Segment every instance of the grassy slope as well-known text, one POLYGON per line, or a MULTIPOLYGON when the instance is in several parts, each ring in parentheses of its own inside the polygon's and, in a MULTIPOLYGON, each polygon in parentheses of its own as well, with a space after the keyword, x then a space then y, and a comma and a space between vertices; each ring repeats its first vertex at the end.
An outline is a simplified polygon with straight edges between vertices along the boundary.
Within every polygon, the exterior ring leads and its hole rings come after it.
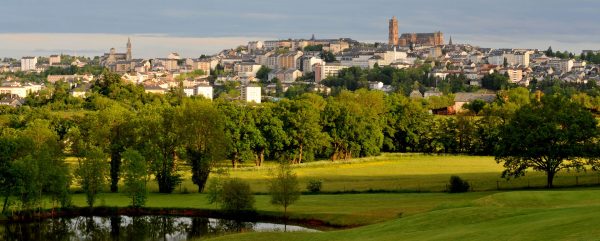
POLYGON ((496 193, 472 201, 469 205, 461 207, 440 207, 431 211, 406 217, 383 223, 349 230, 319 233, 258 233, 238 234, 220 237, 214 240, 285 240, 289 241, 300 240, 590 240, 597 239, 600 235, 600 217, 600 190, 579 190, 577 191, 529 191, 496 193))

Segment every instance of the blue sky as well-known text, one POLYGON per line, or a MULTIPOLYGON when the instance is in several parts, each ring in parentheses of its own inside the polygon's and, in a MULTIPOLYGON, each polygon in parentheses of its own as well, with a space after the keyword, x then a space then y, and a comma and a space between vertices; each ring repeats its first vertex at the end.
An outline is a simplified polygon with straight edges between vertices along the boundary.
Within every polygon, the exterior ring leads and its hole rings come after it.
POLYGON ((0 56, 41 55, 56 52, 76 53, 84 55, 96 55, 112 47, 123 48, 127 37, 131 36, 134 43, 134 55, 141 57, 164 56, 173 51, 191 57, 244 43, 253 39, 308 38, 313 33, 318 37, 331 38, 348 37, 363 41, 387 41, 387 19, 396 15, 400 22, 400 32, 420 32, 443 31, 448 39, 451 34, 455 42, 465 42, 487 47, 512 47, 547 48, 550 44, 556 49, 566 49, 578 52, 582 49, 600 49, 600 14, 600 0, 555 0, 537 1, 515 0, 454 0, 422 0, 418 1, 386 0, 353 1, 347 0, 187 0, 168 1, 160 0, 113 0, 93 1, 71 0, 3 0, 0 6, 0 56))

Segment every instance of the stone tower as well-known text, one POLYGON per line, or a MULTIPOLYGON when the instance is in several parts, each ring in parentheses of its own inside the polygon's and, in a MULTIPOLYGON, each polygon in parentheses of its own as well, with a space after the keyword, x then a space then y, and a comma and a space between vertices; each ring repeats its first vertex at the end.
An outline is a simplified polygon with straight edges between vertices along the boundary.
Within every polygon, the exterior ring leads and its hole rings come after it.
POLYGON ((132 45, 129 37, 128 39, 127 46, 126 59, 127 61, 131 61, 132 59, 132 45))
POLYGON ((398 25, 398 21, 396 17, 394 16, 389 22, 389 45, 396 46, 398 46, 398 37, 399 32, 398 25))

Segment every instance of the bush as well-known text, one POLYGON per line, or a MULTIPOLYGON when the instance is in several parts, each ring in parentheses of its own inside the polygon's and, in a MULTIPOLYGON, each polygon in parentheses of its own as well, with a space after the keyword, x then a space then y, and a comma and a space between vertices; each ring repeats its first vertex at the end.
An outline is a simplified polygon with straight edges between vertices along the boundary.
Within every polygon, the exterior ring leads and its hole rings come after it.
POLYGON ((452 193, 459 193, 468 192, 470 187, 469 183, 467 181, 463 180, 458 176, 451 176, 450 181, 449 192, 452 193))
POLYGON ((222 189, 217 200, 220 204, 222 210, 229 212, 254 211, 254 204, 255 200, 250 188, 249 184, 237 178, 233 178, 223 183, 222 189))
POLYGON ((309 180, 309 181, 306 188, 307 188, 308 191, 312 193, 316 193, 320 192, 320 191, 322 187, 322 181, 320 180, 309 180))

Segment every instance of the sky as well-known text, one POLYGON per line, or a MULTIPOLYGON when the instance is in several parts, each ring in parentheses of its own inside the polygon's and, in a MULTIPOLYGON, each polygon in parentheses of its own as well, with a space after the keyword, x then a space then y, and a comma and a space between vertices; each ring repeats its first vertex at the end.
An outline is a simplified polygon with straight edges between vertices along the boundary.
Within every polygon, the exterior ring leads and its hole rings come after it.
POLYGON ((114 47, 120 52, 124 52, 127 38, 131 38, 133 45, 133 55, 138 58, 165 57, 172 52, 177 52, 186 57, 197 57, 203 54, 213 54, 222 49, 235 47, 253 40, 308 38, 313 34, 318 38, 334 38, 347 37, 366 42, 387 42, 388 18, 397 16, 400 27, 399 33, 443 31, 447 40, 451 35, 455 43, 468 43, 482 47, 501 48, 532 48, 545 49, 552 45, 554 50, 568 50, 578 53, 584 49, 600 49, 600 1, 594 0, 409 0, 293 0, 178 0, 174 1, 154 0, 2 0, 0 8, 0 56, 18 57, 23 56, 39 56, 62 53, 90 56, 99 55, 114 47))

